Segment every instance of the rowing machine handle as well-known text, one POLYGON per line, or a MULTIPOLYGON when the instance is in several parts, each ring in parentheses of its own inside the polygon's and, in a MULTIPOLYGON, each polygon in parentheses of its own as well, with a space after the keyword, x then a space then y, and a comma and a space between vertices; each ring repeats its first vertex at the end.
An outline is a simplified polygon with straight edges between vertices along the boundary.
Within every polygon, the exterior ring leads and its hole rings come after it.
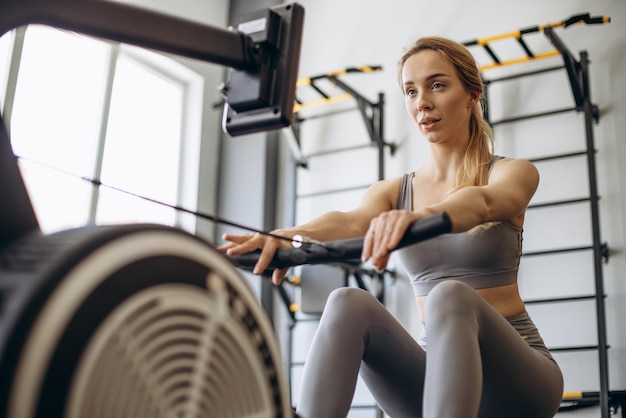
MULTIPOLYGON (((319 264, 343 262, 359 259, 362 251, 363 237, 342 240, 328 241, 321 245, 313 244, 305 245, 300 248, 282 248, 277 250, 268 268, 270 270, 306 264, 319 264)), ((418 221, 410 226, 396 249, 402 248, 452 231, 452 223, 447 213, 443 212, 418 221)), ((229 257, 236 266, 243 268, 252 268, 256 263, 260 254, 260 250, 229 257)))

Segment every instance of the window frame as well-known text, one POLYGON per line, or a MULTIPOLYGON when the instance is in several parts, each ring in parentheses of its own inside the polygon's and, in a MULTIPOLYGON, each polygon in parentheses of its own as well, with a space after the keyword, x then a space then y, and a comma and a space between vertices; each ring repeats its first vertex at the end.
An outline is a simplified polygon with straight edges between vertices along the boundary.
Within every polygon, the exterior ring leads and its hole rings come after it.
MULTIPOLYGON (((92 168, 87 224, 96 224, 100 187, 100 180, 104 159, 104 148, 106 143, 107 129, 117 61, 121 57, 132 61, 181 86, 183 97, 183 106, 181 113, 180 151, 178 164, 179 168, 176 187, 176 206, 195 212, 197 208, 198 192, 198 175, 200 167, 200 149, 202 130, 202 117, 204 78, 173 56, 145 50, 141 48, 109 41, 103 41, 109 45, 106 59, 105 84, 103 90, 95 155, 92 168)), ((23 26, 6 34, 10 37, 8 67, 0 92, 4 96, 2 114, 4 122, 10 135, 11 119, 23 47, 27 34, 27 27, 23 26)), ((183 212, 176 210, 173 225, 194 233, 196 226, 196 217, 187 215, 183 212)))

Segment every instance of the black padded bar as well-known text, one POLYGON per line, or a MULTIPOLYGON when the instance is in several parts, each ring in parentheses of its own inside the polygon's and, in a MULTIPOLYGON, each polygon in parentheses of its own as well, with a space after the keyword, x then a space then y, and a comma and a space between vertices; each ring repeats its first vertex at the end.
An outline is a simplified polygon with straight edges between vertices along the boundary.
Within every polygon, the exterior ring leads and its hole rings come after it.
MULTIPOLYGON (((322 264, 340 262, 359 259, 362 251, 363 243, 363 237, 325 242, 321 245, 311 244, 298 248, 277 250, 273 260, 269 265, 269 269, 274 269, 306 264, 322 264)), ((434 237, 452 231, 452 223, 447 213, 441 213, 416 222, 411 226, 397 247, 399 249, 434 237)), ((229 257, 234 264, 243 268, 252 268, 258 260, 260 250, 248 253, 229 257)))
POLYGON ((129 5, 110 1, 82 0, 0 0, 0 35, 12 29, 29 24, 42 24, 116 41, 220 64, 242 70, 253 69, 257 64, 252 53, 253 42, 240 32, 217 28, 129 5))

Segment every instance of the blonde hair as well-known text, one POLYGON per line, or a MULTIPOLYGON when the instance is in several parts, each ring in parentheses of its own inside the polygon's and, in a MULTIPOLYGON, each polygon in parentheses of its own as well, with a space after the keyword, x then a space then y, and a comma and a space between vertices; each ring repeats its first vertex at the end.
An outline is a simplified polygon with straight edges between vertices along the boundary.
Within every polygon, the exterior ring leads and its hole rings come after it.
POLYGON ((398 80, 402 87, 401 73, 404 65, 410 57, 424 50, 430 50, 437 51, 453 65, 457 75, 465 88, 469 92, 478 92, 480 99, 472 109, 469 121, 469 143, 456 175, 455 186, 451 192, 467 186, 481 186, 487 184, 488 176, 488 167, 494 152, 493 134, 490 126, 483 116, 484 86, 476 62, 470 52, 462 45, 449 39, 438 37, 425 37, 417 40, 404 54, 400 60, 398 68, 398 80))

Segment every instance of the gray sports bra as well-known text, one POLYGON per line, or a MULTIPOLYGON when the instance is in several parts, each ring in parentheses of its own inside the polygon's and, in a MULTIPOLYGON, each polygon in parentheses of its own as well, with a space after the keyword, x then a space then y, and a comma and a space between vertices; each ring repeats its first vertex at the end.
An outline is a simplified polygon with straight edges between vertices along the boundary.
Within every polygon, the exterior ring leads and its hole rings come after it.
MULTIPOLYGON (((457 280, 462 281, 476 289, 495 287, 515 283, 522 250, 522 229, 507 222, 501 222, 491 227, 472 233, 445 234, 423 242, 398 250, 399 259, 409 276, 415 295, 420 296, 426 295, 437 283, 447 280, 457 280)), ((412 210, 412 192, 411 181, 413 173, 403 175, 397 208, 412 210)), ((494 163, 503 157, 495 156, 489 165, 489 171, 494 163)))

